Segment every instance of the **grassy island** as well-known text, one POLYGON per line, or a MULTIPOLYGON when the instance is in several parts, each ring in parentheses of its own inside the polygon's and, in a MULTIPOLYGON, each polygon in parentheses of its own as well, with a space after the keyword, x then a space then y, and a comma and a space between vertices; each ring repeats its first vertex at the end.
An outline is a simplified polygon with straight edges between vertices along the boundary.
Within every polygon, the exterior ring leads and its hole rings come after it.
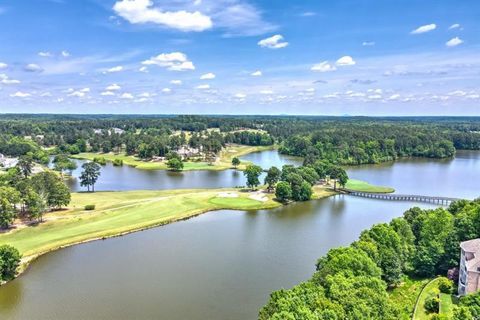
POLYGON ((380 186, 376 186, 364 181, 352 179, 349 179, 345 186, 345 189, 361 192, 376 193, 392 193, 395 191, 393 188, 380 186))

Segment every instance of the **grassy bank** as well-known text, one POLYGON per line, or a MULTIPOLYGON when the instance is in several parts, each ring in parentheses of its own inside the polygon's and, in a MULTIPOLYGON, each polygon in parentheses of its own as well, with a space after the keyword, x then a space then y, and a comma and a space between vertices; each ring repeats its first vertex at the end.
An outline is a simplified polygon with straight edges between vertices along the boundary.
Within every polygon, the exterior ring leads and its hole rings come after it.
POLYGON ((402 280, 401 284, 393 290, 389 291, 389 299, 397 306, 401 309, 402 315, 401 319, 411 319, 413 314, 416 302, 418 297, 422 291, 423 287, 429 282, 429 279, 413 279, 409 277, 405 276, 402 280))
POLYGON ((449 318, 451 317, 453 310, 454 303, 453 300, 453 296, 449 294, 439 293, 438 285, 441 278, 436 278, 427 283, 420 293, 416 304, 414 313, 413 320, 425 320, 431 318, 431 314, 427 313, 425 309, 425 301, 430 297, 439 294, 440 298, 439 314, 449 318))
POLYGON ((349 179, 345 186, 345 189, 361 192, 378 193, 391 193, 395 191, 393 188, 388 187, 378 186, 372 185, 367 182, 359 180, 351 179, 349 179))
MULTIPOLYGON (((67 210, 51 213, 45 216, 46 221, 36 226, 26 227, 20 227, 7 233, 0 234, 0 245, 5 243, 15 246, 24 256, 25 261, 46 252, 70 245, 87 241, 120 235, 189 218, 208 211, 224 209, 247 210, 268 209, 277 207, 282 205, 273 200, 274 195, 257 192, 245 192, 239 189, 198 189, 194 190, 135 191, 115 192, 73 193, 71 207, 67 210), (91 204, 95 204, 95 211, 85 211, 84 207, 91 204)), ((333 194, 333 192, 318 188, 315 195, 316 198, 325 197, 333 194)))
MULTIPOLYGON (((230 145, 221 151, 216 161, 212 164, 205 162, 200 162, 188 161, 184 162, 184 171, 201 170, 224 170, 232 168, 231 160, 235 157, 240 157, 250 153, 274 149, 274 146, 254 146, 234 145, 230 145)), ((92 160, 96 157, 104 157, 107 161, 112 162, 117 159, 122 160, 125 165, 136 167, 137 169, 148 170, 167 170, 168 168, 165 161, 153 161, 143 160, 134 156, 129 156, 122 153, 117 154, 113 153, 93 153, 81 153, 77 155, 73 155, 70 157, 79 159, 92 160)), ((240 165, 238 169, 243 170, 247 163, 245 162, 240 165)))

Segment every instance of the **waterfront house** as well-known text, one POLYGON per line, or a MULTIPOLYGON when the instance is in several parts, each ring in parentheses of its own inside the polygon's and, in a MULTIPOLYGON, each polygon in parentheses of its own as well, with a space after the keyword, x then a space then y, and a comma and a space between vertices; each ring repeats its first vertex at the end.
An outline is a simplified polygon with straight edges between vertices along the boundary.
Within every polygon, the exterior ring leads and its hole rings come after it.
POLYGON ((467 241, 461 242, 460 246, 461 250, 460 269, 459 273, 458 294, 463 295, 479 291, 480 287, 480 239, 474 239, 467 241))

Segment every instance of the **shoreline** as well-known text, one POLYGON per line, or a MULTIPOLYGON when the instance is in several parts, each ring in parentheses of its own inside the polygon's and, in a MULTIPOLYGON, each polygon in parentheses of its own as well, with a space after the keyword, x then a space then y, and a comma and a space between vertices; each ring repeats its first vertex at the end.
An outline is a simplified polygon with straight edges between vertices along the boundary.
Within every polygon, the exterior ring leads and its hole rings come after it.
MULTIPOLYGON (((107 234, 77 241, 73 241, 69 243, 60 245, 37 253, 22 257, 17 273, 13 279, 0 283, 0 287, 14 280, 24 274, 30 267, 33 262, 41 256, 55 251, 74 246, 101 240, 120 237, 139 232, 144 231, 174 223, 192 219, 206 213, 215 212, 223 210, 245 211, 268 210, 279 208, 290 204, 291 203, 283 204, 279 202, 274 202, 274 204, 266 205, 264 206, 265 203, 261 203, 258 208, 227 207, 208 208, 198 209, 182 215, 162 221, 148 223, 144 226, 123 231, 117 233, 107 234)), ((325 191, 326 193, 315 193, 310 201, 315 201, 337 195, 340 193, 329 189, 323 189, 319 191, 325 191)), ((215 191, 226 190, 231 190, 229 189, 214 189, 215 191)), ((105 193, 113 193, 111 192, 102 192, 105 193)))

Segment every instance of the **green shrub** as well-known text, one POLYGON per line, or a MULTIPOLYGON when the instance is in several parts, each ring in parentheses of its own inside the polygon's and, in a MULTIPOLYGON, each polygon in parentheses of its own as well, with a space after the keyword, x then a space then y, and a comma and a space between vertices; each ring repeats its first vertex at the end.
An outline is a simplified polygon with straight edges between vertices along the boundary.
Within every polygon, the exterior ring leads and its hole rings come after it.
POLYGON ((95 205, 93 204, 89 204, 91 205, 85 205, 84 209, 88 211, 96 210, 95 209, 95 205))
POLYGON ((8 280, 13 279, 15 275, 21 259, 21 255, 17 249, 9 245, 0 245, 0 280, 8 280))
POLYGON ((438 313, 439 311, 440 300, 439 299, 437 296, 434 296, 427 298, 425 301, 424 307, 427 312, 432 313, 438 313))
POLYGON ((123 166, 123 160, 121 159, 116 159, 113 161, 113 165, 116 166, 123 166))
POLYGON ((438 287, 440 291, 441 292, 447 294, 451 294, 453 287, 453 282, 447 278, 443 277, 439 280, 438 287))
POLYGON ((105 158, 103 157, 94 157, 93 162, 97 163, 101 165, 106 165, 107 162, 105 158))

